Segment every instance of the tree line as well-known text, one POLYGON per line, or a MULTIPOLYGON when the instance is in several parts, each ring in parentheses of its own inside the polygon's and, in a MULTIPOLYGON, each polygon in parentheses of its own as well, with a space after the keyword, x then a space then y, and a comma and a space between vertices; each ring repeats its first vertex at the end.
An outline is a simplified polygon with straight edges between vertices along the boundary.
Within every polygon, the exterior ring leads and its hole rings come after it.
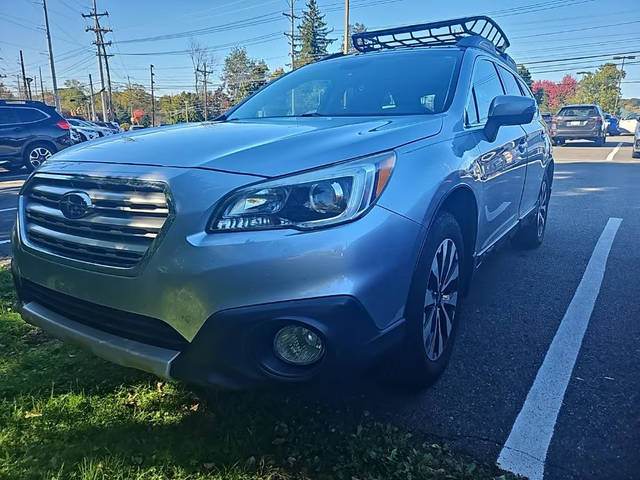
POLYGON ((618 69, 614 63, 604 63, 594 72, 584 73, 579 81, 573 76, 569 74, 565 75, 559 83, 548 80, 542 80, 532 81, 530 72, 523 66, 519 66, 519 73, 529 84, 540 108, 544 112, 556 113, 564 104, 598 104, 605 112, 617 115, 628 113, 635 113, 639 106, 632 100, 619 100, 620 92, 620 82, 624 79, 625 73, 618 69))

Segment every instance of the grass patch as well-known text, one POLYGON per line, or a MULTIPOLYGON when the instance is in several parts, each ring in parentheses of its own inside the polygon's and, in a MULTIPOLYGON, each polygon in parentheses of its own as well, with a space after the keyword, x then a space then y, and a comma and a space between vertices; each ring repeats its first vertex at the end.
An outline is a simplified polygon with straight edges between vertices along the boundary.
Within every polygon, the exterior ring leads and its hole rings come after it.
POLYGON ((379 423, 365 412, 337 412, 329 406, 297 400, 295 390, 240 392, 211 391, 197 394, 180 383, 163 382, 150 375, 112 365, 76 348, 63 344, 24 322, 14 308, 15 299, 9 272, 4 268, 0 273, 0 480, 18 479, 147 480, 204 480, 367 479, 475 479, 506 478, 497 468, 479 464, 394 426, 379 423))

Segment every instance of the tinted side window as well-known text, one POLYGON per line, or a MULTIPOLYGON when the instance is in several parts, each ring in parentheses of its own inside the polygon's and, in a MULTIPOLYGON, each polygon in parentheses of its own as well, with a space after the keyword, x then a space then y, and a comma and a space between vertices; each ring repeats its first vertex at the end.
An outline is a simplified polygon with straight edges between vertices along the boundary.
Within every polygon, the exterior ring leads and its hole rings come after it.
POLYGON ((42 112, 36 109, 30 108, 21 108, 15 109, 18 117, 18 122, 25 123, 34 122, 45 119, 46 115, 42 112))
POLYGON ((17 113, 16 112, 17 108, 7 107, 0 107, 0 125, 7 125, 13 123, 17 123, 19 122, 17 113))
POLYGON ((512 73, 502 67, 498 67, 499 72, 507 95, 521 96, 522 94, 520 88, 516 79, 512 73))
POLYGON ((495 67, 493 63, 487 60, 481 59, 476 63, 473 80, 473 90, 478 111, 479 121, 481 123, 485 122, 488 117, 489 108, 493 99, 498 96, 505 95, 495 67))
POLYGON ((535 98, 533 94, 527 85, 519 78, 518 77, 518 82, 523 95, 531 98, 535 98))

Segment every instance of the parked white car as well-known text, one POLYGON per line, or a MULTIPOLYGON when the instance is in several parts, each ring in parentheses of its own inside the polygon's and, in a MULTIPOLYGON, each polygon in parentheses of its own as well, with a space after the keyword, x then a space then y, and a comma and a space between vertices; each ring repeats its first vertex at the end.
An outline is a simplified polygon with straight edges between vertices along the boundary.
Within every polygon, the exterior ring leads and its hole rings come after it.
POLYGON ((640 120, 640 114, 632 114, 623 119, 621 119, 619 123, 619 129, 622 135, 626 135, 628 134, 633 135, 636 130, 637 125, 640 120))
POLYGON ((102 136, 98 130, 85 122, 77 119, 69 118, 66 119, 69 124, 72 137, 77 138, 79 138, 79 142, 87 141, 102 136))

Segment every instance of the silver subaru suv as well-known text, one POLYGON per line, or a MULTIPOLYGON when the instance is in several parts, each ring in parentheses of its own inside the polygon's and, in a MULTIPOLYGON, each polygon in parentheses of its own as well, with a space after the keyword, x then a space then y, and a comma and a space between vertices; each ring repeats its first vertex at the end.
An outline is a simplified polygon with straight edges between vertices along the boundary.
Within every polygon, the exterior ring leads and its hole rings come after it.
POLYGON ((474 271, 489 251, 506 239, 529 249, 543 242, 553 173, 550 141, 532 95, 505 51, 509 43, 501 29, 488 17, 475 17, 353 35, 357 54, 327 58, 284 75, 214 121, 122 134, 73 147, 55 155, 26 181, 20 194, 17 223, 13 236, 13 272, 24 318, 54 335, 79 344, 113 362, 188 382, 239 388, 274 382, 296 382, 325 378, 381 363, 397 363, 403 380, 415 387, 427 386, 441 374, 450 356, 460 319, 459 310, 474 271))

